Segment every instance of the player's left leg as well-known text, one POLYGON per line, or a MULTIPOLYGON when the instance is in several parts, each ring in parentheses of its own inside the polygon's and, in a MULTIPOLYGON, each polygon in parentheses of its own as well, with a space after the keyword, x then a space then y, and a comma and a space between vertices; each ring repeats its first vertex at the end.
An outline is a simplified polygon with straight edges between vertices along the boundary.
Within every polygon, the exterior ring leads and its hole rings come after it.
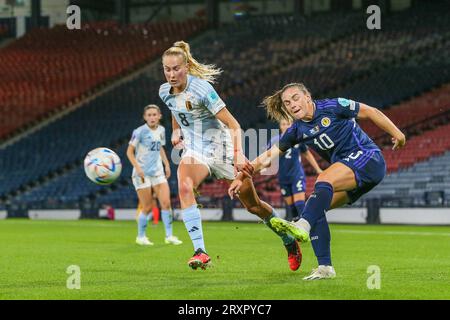
POLYGON ((319 268, 314 270, 311 276, 304 278, 308 280, 331 278, 335 276, 334 270, 331 266, 330 243, 331 238, 328 225, 325 214, 327 208, 336 208, 348 203, 353 203, 383 180, 386 172, 386 167, 384 159, 381 152, 368 152, 366 157, 360 159, 353 162, 340 163, 340 162, 334 164, 320 175, 315 186, 315 191, 308 201, 304 212, 304 217, 310 220, 302 219, 294 226, 281 222, 280 225, 299 235, 310 232, 311 238, 319 241, 312 243, 314 250, 319 262, 319 268), (314 210, 317 212, 312 212, 307 210, 314 210), (321 261, 326 264, 321 265, 321 261), (319 200, 324 201, 321 204, 319 200), (319 214, 323 211, 323 215, 319 214), (309 213, 306 217, 305 213, 309 213))
POLYGON ((318 261, 319 267, 312 272, 310 276, 303 279, 310 280, 329 278, 335 277, 335 272, 332 266, 330 245, 331 237, 329 227, 326 218, 326 212, 330 207, 334 190, 341 191, 348 189, 352 189, 356 187, 356 181, 353 171, 348 167, 340 163, 335 163, 318 176, 315 186, 314 192, 310 197, 307 202, 303 211, 302 217, 297 223, 292 224, 279 220, 274 220, 274 226, 291 233, 297 240, 304 241, 311 239, 311 243, 318 261))
POLYGON ((276 212, 270 205, 263 201, 261 201, 255 189, 252 179, 245 178, 239 192, 238 198, 243 205, 249 212, 258 216, 264 221, 265 225, 275 232, 281 239, 288 253, 288 262, 291 270, 295 271, 300 267, 302 259, 302 254, 298 243, 294 238, 283 231, 276 231, 271 224, 271 219, 276 217, 276 212))
POLYGON ((306 197, 305 192, 298 192, 300 193, 295 193, 293 196, 293 204, 296 214, 297 212, 296 216, 294 216, 293 222, 294 222, 298 221, 301 217, 305 206, 305 199, 306 197))
POLYGON ((183 243, 177 237, 173 235, 172 225, 173 223, 173 218, 171 205, 170 198, 170 189, 167 181, 164 177, 163 182, 162 182, 152 186, 156 194, 158 200, 161 207, 161 215, 165 229, 165 244, 171 244, 178 245, 183 243))
POLYGON ((136 243, 140 245, 153 245, 152 241, 149 241, 146 235, 146 231, 148 223, 147 216, 150 214, 154 204, 151 194, 151 186, 147 183, 144 188, 140 188, 136 190, 138 197, 141 210, 140 211, 137 217, 138 234, 136 239, 136 243))

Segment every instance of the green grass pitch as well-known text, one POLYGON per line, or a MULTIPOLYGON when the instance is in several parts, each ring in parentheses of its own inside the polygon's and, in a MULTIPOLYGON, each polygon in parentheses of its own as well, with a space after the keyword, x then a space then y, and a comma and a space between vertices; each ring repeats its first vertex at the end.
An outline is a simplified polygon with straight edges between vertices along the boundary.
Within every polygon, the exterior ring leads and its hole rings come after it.
POLYGON ((0 299, 218 299, 222 300, 245 299, 281 299, 285 300, 326 299, 450 299, 450 227, 374 226, 342 225, 331 225, 332 237, 332 256, 337 275, 336 279, 307 282, 301 280, 317 265, 310 244, 303 245, 303 264, 298 272, 293 272, 288 268, 285 250, 279 238, 263 225, 258 223, 210 222, 203 223, 207 249, 213 260, 213 267, 207 270, 192 270, 187 267, 187 261, 194 251, 182 222, 174 222, 174 232, 185 243, 180 246, 165 245, 163 241, 164 228, 162 224, 148 227, 148 236, 156 245, 152 247, 142 247, 134 244, 136 227, 134 222, 84 220, 76 221, 36 221, 16 219, 0 220, 0 299), (69 276, 66 272, 69 265, 78 265, 81 271, 81 288, 77 290, 67 289, 66 283, 69 276), (368 289, 367 284, 369 276, 368 267, 374 265, 380 267, 381 289, 368 289))

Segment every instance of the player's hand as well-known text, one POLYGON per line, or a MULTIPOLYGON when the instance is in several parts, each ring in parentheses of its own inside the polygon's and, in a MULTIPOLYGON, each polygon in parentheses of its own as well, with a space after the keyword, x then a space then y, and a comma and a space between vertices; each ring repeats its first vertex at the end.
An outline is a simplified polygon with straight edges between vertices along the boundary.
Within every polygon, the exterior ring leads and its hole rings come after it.
POLYGON ((165 173, 166 179, 169 179, 171 175, 171 171, 170 166, 166 166, 165 169, 165 173))
POLYGON ((254 170, 253 166, 252 165, 242 152, 236 152, 234 155, 234 164, 235 174, 236 176, 238 172, 241 172, 246 176, 250 178, 253 176, 254 170))
POLYGON ((243 182, 239 179, 235 179, 231 184, 228 190, 228 193, 231 199, 234 199, 234 195, 235 196, 239 197, 240 189, 242 185, 243 182))
POLYGON ((173 131, 171 139, 171 142, 175 149, 184 149, 183 140, 181 129, 177 129, 173 131))
POLYGON ((406 138, 404 134, 402 132, 401 136, 397 137, 392 137, 392 139, 391 140, 394 145, 393 144, 392 150, 396 150, 402 148, 406 143, 406 138))
POLYGON ((140 168, 136 168, 136 172, 139 177, 144 178, 145 176, 145 174, 143 170, 139 167, 140 168))

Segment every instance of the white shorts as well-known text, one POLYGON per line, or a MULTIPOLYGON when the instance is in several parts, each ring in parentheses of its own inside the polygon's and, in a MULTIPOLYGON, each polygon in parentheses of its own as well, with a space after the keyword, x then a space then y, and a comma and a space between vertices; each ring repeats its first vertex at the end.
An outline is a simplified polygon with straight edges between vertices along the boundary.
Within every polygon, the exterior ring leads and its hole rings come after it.
POLYGON ((203 164, 208 168, 210 175, 212 175, 218 179, 222 179, 233 180, 235 179, 234 167, 231 158, 224 162, 221 158, 220 160, 213 157, 207 157, 191 150, 187 148, 183 153, 181 157, 182 159, 187 157, 191 157, 203 164))
POLYGON ((165 175, 161 175, 159 176, 146 176, 142 178, 138 176, 132 176, 132 181, 134 186, 136 190, 148 188, 155 186, 162 183, 167 182, 165 175))

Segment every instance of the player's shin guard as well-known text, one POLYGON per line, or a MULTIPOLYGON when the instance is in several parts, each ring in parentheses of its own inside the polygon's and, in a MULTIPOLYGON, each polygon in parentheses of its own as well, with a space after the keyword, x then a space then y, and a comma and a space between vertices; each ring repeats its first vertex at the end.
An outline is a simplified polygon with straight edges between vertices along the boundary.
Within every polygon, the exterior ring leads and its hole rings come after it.
POLYGON ((317 182, 315 185, 314 192, 309 198, 307 202, 303 211, 302 218, 306 220, 313 229, 318 220, 326 215, 326 212, 330 207, 333 196, 333 189, 332 185, 327 182, 317 182))
POLYGON ((146 230, 148 222, 147 217, 143 212, 141 212, 138 217, 138 237, 145 237, 146 235, 146 230))
POLYGON ((166 238, 172 236, 172 224, 173 220, 172 215, 170 210, 161 210, 161 215, 165 229, 166 238))
POLYGON ((288 245, 293 243, 294 239, 292 236, 284 232, 276 231, 271 224, 270 219, 277 216, 276 212, 273 210, 272 214, 264 219, 264 223, 282 239, 284 245, 288 245))
POLYGON ((298 216, 297 210, 294 204, 292 204, 287 206, 287 210, 289 210, 291 216, 294 221, 297 220, 298 216))
POLYGON ((203 236, 202 228, 202 224, 200 211, 197 206, 197 203, 191 206, 182 210, 182 215, 184 223, 191 239, 193 243, 194 249, 196 251, 201 248, 206 253, 203 236))
POLYGON ((305 201, 301 200, 294 202, 294 206, 297 214, 298 219, 299 218, 303 217, 302 216, 303 211, 305 207, 305 201))
POLYGON ((331 259, 331 254, 330 245, 331 237, 329 228, 328 223, 325 215, 319 219, 311 230, 310 235, 311 242, 313 249, 318 261, 318 265, 332 266, 331 259))

